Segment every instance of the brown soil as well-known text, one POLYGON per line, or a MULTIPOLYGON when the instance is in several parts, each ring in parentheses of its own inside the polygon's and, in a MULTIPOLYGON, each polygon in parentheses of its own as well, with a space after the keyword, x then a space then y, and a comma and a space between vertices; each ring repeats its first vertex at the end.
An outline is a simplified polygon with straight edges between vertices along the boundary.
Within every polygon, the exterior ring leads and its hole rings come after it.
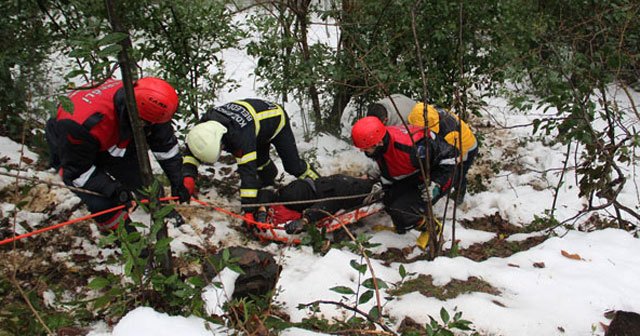
POLYGON ((470 220, 466 219, 460 221, 461 225, 465 228, 498 233, 498 234, 507 235, 524 232, 522 228, 518 226, 511 224, 500 216, 497 211, 495 214, 484 217, 475 218, 470 220))
MULTIPOLYGON (((545 241, 549 237, 545 236, 533 236, 535 237, 530 237, 522 241, 509 241, 502 239, 495 238, 487 242, 474 244, 465 249, 458 250, 458 255, 466 257, 475 261, 483 261, 492 257, 498 257, 503 258, 508 257, 518 252, 524 251, 545 241)), ((445 255, 449 252, 448 251, 444 251, 445 255)))

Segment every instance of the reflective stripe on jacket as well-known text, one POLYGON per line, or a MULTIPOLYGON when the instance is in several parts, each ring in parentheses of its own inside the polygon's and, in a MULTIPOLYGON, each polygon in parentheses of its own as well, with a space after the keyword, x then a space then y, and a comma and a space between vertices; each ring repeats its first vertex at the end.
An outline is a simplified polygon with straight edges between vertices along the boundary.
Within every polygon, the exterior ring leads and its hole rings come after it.
MULTIPOLYGON (((136 153, 133 149, 132 132, 126 109, 125 98, 122 82, 110 79, 98 87, 91 89, 74 91, 69 96, 74 106, 73 113, 68 112, 60 105, 56 120, 47 131, 53 133, 48 135, 47 140, 55 143, 59 158, 63 180, 67 184, 98 192, 108 197, 114 191, 118 184, 101 169, 102 165, 112 160, 118 160, 129 153, 136 153)), ((144 126, 144 133, 151 149, 173 186, 182 184, 181 157, 172 125, 168 122, 163 124, 155 124, 144 126)))
MULTIPOLYGON (((284 111, 278 104, 258 99, 243 99, 212 108, 204 114, 199 122, 216 121, 227 127, 227 132, 222 138, 222 143, 225 151, 232 153, 236 158, 241 181, 240 192, 241 199, 243 204, 254 203, 257 196, 260 183, 257 173, 257 148, 269 148, 269 144, 280 132, 286 124, 288 119, 284 111)), ((197 176, 197 166, 195 160, 188 160, 190 153, 185 156, 185 171, 187 175, 197 176)))

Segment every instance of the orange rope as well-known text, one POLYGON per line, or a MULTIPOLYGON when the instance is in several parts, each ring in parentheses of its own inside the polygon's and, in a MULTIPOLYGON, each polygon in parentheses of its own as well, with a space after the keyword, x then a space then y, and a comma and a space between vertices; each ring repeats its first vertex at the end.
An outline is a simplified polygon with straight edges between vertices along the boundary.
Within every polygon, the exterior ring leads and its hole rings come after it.
POLYGON ((255 226, 259 229, 266 230, 274 228, 271 224, 259 222, 255 220, 248 216, 248 214, 243 215, 237 214, 228 210, 218 207, 203 201, 197 200, 199 199, 192 198, 192 201, 196 202, 196 203, 210 207, 217 211, 242 220, 255 226))
MULTIPOLYGON (((266 223, 258 222, 247 214, 243 215, 237 214, 231 211, 210 204, 192 197, 190 201, 206 206, 210 207, 217 211, 242 220, 254 226, 265 233, 269 232, 272 237, 266 237, 262 234, 257 235, 263 241, 268 240, 286 243, 292 243, 299 244, 301 239, 282 237, 276 233, 276 229, 281 231, 285 228, 266 223)), ((121 205, 112 208, 64 222, 27 233, 2 240, 0 244, 1 245, 15 241, 69 225, 108 213, 123 209, 125 205, 121 205)), ((328 219, 326 224, 328 232, 334 231, 343 225, 346 218, 344 218, 345 213, 328 219), (331 226, 327 226, 331 221, 332 218, 339 222, 331 226)), ((367 212, 361 212, 357 209, 352 219, 358 220, 366 216, 367 212)), ((159 199, 161 201, 166 201, 178 199, 178 197, 164 197, 159 199)), ((146 198, 139 203, 149 203, 146 198)))
MULTIPOLYGON (((0 245, 12 242, 18 240, 36 235, 40 233, 60 228, 69 225, 95 217, 122 209, 126 207, 124 205, 120 205, 115 207, 108 209, 92 214, 81 217, 64 222, 23 234, 9 238, 0 241, 0 245)), ((165 197, 158 200, 162 201, 173 200, 179 197, 165 197)), ((144 203, 150 202, 146 199, 144 199, 139 202, 144 203)))
POLYGON ((273 225, 272 224, 255 221, 252 217, 248 216, 248 214, 240 215, 230 211, 196 199, 191 199, 196 203, 210 207, 217 211, 242 220, 247 223, 254 226, 262 232, 255 234, 262 241, 274 241, 284 243, 289 243, 300 244, 300 239, 291 239, 286 237, 282 237, 277 234, 275 230, 284 230, 284 228, 273 225), (271 235, 270 237, 264 236, 268 231, 271 235))

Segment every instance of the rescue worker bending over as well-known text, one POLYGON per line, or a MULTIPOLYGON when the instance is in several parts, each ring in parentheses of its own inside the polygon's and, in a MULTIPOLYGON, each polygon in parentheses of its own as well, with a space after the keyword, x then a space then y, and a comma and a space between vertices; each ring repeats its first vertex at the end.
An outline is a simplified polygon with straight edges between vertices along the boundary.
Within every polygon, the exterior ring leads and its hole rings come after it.
POLYGON ((388 97, 382 99, 368 106, 367 112, 367 116, 375 116, 379 118, 385 126, 404 126, 403 119, 405 123, 409 123, 408 118, 417 102, 407 96, 400 94, 393 94, 388 97))
POLYGON ((250 215, 255 212, 256 206, 245 206, 256 202, 259 189, 275 185, 275 179, 278 173, 277 169, 269 154, 270 145, 274 145, 286 172, 301 179, 308 178, 314 179, 319 176, 309 164, 300 158, 288 116, 280 106, 274 103, 258 99, 243 99, 213 108, 203 115, 199 123, 190 130, 186 137, 187 151, 183 160, 183 169, 185 176, 185 185, 189 185, 191 193, 195 192, 195 179, 198 175, 197 168, 200 163, 213 163, 217 161, 223 149, 236 157, 241 182, 240 195, 244 213, 250 215))
POLYGON ((463 180, 458 180, 454 182, 453 187, 456 191, 456 203, 462 203, 466 194, 467 182, 467 174, 475 159, 478 153, 478 144, 475 136, 468 124, 449 111, 439 107, 428 104, 425 112, 424 103, 421 102, 415 105, 408 117, 408 122, 412 125, 423 127, 425 126, 425 113, 427 117, 427 127, 432 131, 442 137, 447 142, 462 152, 462 170, 461 174, 455 174, 463 180))
MULTIPOLYGON (((56 117, 49 120, 46 126, 46 137, 50 147, 53 167, 58 170, 66 186, 67 185, 99 193, 103 196, 74 191, 87 206, 91 214, 121 205, 130 206, 133 198, 132 192, 138 191, 142 186, 142 180, 131 125, 126 107, 123 83, 118 80, 110 79, 95 88, 77 90, 68 95, 74 105, 73 114, 60 106, 56 117)), ((181 202, 187 202, 190 198, 188 191, 183 185, 183 177, 181 169, 182 158, 171 122, 172 117, 177 110, 178 98, 176 91, 169 83, 159 78, 147 77, 134 82, 134 92, 140 117, 144 122, 144 131, 150 148, 158 162, 170 181, 173 196, 178 196, 181 202)), ((98 227, 103 232, 116 229, 121 219, 125 221, 125 229, 130 232, 136 229, 129 225, 128 212, 123 209, 114 213, 108 213, 96 217, 98 227)))
POLYGON ((419 127, 410 126, 408 130, 404 127, 394 126, 385 126, 377 117, 369 116, 356 121, 351 132, 354 145, 366 154, 370 158, 375 160, 380 170, 384 193, 383 201, 386 210, 392 219, 396 232, 402 234, 423 223, 426 210, 422 194, 427 187, 420 170, 420 160, 429 168, 431 182, 435 184, 432 202, 436 201, 450 190, 457 157, 457 150, 434 133, 419 127))
POLYGON ((283 202, 284 204, 266 207, 262 206, 256 213, 255 219, 260 222, 267 222, 268 217, 272 219, 274 223, 290 222, 285 225, 286 232, 290 234, 300 233, 309 223, 314 224, 318 221, 342 209, 348 209, 360 206, 371 191, 376 181, 364 178, 358 178, 340 174, 318 177, 314 180, 308 178, 295 180, 277 190, 261 190, 259 195, 260 203, 272 203, 283 202), (331 200, 322 199, 358 195, 363 195, 359 197, 331 200), (293 201, 295 204, 285 204, 293 201))

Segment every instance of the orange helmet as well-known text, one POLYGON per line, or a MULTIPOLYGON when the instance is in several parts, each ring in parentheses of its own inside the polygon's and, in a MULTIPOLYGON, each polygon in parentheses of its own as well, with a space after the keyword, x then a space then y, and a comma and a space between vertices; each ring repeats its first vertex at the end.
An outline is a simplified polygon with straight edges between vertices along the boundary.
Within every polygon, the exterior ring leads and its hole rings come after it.
POLYGON ((380 119, 374 116, 368 116, 359 120, 353 125, 351 133, 352 139, 355 146, 361 149, 364 149, 372 147, 379 143, 384 137, 386 133, 386 128, 380 119))
POLYGON ((178 96, 174 88, 168 83, 162 79, 151 77, 138 79, 134 85, 134 91, 140 118, 151 123, 165 123, 171 120, 172 116, 176 112, 178 104, 178 96))

